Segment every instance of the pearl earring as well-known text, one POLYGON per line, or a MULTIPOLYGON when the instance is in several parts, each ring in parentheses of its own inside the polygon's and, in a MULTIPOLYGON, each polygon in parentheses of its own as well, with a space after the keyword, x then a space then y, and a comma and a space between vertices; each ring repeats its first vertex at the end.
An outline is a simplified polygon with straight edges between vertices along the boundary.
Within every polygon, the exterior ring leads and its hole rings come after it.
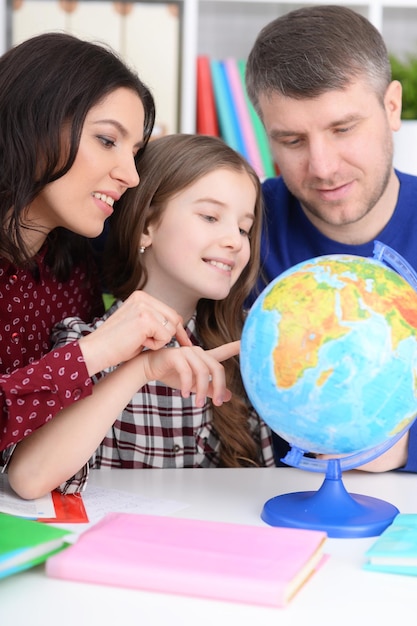
POLYGON ((141 254, 143 254, 145 252, 146 248, 146 247, 142 245, 141 247, 140 245, 139 252, 141 254))

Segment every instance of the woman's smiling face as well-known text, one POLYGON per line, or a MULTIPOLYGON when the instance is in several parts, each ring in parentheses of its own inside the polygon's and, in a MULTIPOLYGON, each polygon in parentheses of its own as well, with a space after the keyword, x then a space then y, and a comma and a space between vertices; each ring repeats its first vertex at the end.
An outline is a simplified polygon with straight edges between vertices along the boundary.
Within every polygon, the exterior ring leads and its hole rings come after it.
POLYGON ((144 123, 144 108, 138 95, 132 90, 125 88, 118 88, 91 109, 86 116, 75 161, 70 170, 62 177, 47 185, 28 208, 26 223, 38 230, 25 230, 31 241, 31 245, 38 249, 51 229, 58 227, 64 227, 76 233, 89 237, 96 237, 102 232, 106 218, 112 214, 114 202, 118 200, 127 188, 136 186, 139 182, 139 176, 136 169, 135 156, 142 144, 144 123))

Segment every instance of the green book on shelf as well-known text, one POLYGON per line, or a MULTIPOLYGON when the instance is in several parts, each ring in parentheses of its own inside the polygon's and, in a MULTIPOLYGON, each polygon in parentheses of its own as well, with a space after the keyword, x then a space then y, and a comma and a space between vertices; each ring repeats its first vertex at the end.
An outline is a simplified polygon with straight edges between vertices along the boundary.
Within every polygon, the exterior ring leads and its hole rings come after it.
POLYGON ((398 514, 395 518, 391 525, 387 527, 372 545, 365 554, 366 561, 363 567, 368 570, 389 573, 417 576, 417 514, 398 514))
POLYGON ((0 579, 31 567, 43 562, 49 557, 72 543, 77 535, 68 530, 20 517, 0 512, 0 579))

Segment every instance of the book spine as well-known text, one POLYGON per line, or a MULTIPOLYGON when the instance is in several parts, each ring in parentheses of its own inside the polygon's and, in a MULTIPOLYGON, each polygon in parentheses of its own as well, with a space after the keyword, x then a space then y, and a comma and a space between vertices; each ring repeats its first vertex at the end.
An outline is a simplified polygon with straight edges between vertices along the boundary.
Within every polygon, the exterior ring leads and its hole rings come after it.
POLYGON ((197 59, 197 108, 196 113, 197 127, 196 129, 198 134, 202 134, 215 136, 219 136, 219 132, 214 94, 210 66, 210 60, 208 56, 204 55, 200 55, 197 59))
POLYGON ((226 74, 231 90, 233 101, 242 135, 249 161, 261 179, 265 178, 265 173, 258 145, 250 116, 242 84, 236 59, 231 57, 224 60, 224 65, 226 74))
POLYGON ((231 147, 242 154, 244 157, 248 158, 243 142, 241 133, 232 100, 223 62, 216 59, 211 59, 210 61, 212 80, 213 82, 216 107, 221 135, 224 141, 231 147))
POLYGON ((250 116, 258 143, 266 178, 274 177, 277 173, 272 157, 267 136, 264 127, 247 94, 245 80, 245 72, 246 62, 243 60, 238 60, 238 67, 250 116))

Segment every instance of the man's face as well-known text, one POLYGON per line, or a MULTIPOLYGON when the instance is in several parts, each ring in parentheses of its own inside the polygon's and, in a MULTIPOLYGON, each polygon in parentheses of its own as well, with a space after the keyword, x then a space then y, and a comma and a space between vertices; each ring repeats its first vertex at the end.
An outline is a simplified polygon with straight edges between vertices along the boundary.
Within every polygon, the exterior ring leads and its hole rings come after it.
POLYGON ((263 120, 270 142, 273 155, 288 188, 300 201, 306 215, 320 231, 333 239, 350 243, 360 243, 372 239, 385 225, 394 210, 396 199, 393 189, 397 183, 392 167, 393 147, 392 132, 400 127, 401 101, 401 86, 396 80, 388 87, 382 104, 375 91, 364 79, 350 83, 344 90, 333 90, 311 99, 297 99, 285 97, 276 93, 269 97, 262 95, 260 101, 263 120))

